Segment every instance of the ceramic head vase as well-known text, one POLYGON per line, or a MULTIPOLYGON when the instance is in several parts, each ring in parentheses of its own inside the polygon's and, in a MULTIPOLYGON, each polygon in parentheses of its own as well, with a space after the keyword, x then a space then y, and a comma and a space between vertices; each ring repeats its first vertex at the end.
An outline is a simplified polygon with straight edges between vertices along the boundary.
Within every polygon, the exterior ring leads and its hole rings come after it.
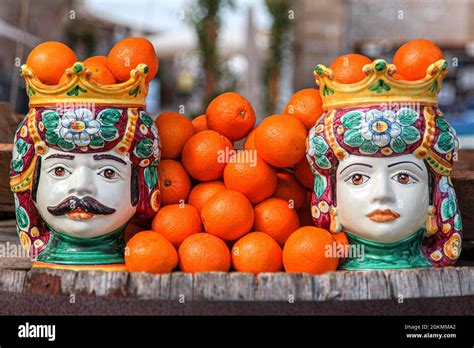
POLYGON ((428 67, 425 78, 417 81, 404 81, 393 78, 396 67, 379 59, 363 67, 366 76, 363 80, 352 84, 341 84, 334 81, 332 71, 321 64, 317 66, 314 73, 323 101, 324 114, 308 134, 307 157, 315 177, 311 208, 313 219, 317 226, 329 229, 332 233, 347 232, 350 244, 360 247, 361 255, 347 258, 340 268, 357 270, 448 266, 454 264, 460 254, 462 224, 455 193, 450 178, 453 162, 456 157, 458 144, 455 133, 437 105, 437 94, 447 73, 447 62, 442 59, 428 67))
POLYGON ((141 64, 132 70, 128 81, 112 85, 101 85, 90 79, 90 73, 81 62, 66 70, 68 81, 56 86, 43 85, 37 78, 34 71, 24 64, 21 69, 21 74, 25 79, 30 102, 29 112, 19 126, 15 136, 10 178, 11 189, 15 197, 18 233, 23 247, 37 257, 34 267, 117 270, 124 270, 124 229, 132 217, 149 218, 155 214, 160 204, 160 195, 157 167, 160 157, 159 136, 153 120, 145 111, 145 98, 148 90, 145 81, 148 70, 147 65, 141 64))

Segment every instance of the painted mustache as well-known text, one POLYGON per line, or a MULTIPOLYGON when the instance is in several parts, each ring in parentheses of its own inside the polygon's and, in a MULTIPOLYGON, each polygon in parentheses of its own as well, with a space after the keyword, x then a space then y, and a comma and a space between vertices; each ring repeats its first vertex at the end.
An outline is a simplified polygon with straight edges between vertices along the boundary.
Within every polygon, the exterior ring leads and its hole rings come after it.
POLYGON ((382 209, 377 209, 367 215, 367 217, 373 221, 378 222, 388 222, 396 219, 400 217, 400 214, 389 209, 381 210, 382 209))
POLYGON ((92 217, 92 215, 109 215, 115 212, 116 210, 112 208, 106 206, 99 202, 95 199, 87 196, 83 198, 78 198, 74 196, 70 196, 65 199, 60 203, 56 206, 50 206, 46 208, 52 215, 57 216, 65 215, 71 213, 71 215, 76 213, 84 215, 82 217, 78 215, 78 218, 83 218, 92 217))

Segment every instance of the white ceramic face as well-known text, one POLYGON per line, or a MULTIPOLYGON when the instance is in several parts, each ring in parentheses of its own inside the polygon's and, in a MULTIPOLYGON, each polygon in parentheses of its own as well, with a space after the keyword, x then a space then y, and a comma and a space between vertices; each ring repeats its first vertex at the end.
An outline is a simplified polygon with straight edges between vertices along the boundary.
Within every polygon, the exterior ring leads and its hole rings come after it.
POLYGON ((352 155, 340 162, 337 171, 337 214, 343 229, 368 240, 385 243, 397 242, 411 235, 425 225, 429 204, 429 182, 427 169, 423 161, 410 154, 393 157, 381 158, 352 155))
POLYGON ((43 219, 54 229, 71 236, 79 238, 89 238, 104 235, 117 229, 126 223, 135 213, 136 209, 131 202, 131 163, 127 156, 118 155, 114 150, 108 152, 92 154, 73 154, 50 149, 42 157, 40 176, 37 189, 36 206, 43 219), (78 203, 80 199, 84 199, 82 204, 78 203))

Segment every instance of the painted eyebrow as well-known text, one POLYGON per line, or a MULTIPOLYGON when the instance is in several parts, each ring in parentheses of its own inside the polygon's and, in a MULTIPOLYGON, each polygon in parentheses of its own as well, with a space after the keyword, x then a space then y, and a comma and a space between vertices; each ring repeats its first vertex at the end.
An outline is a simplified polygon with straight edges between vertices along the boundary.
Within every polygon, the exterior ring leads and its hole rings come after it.
POLYGON ((417 164, 413 162, 409 161, 400 161, 402 162, 393 163, 388 165, 387 167, 390 167, 405 163, 409 163, 414 165, 416 166, 423 172, 422 166, 421 168, 418 164, 417 164))
POLYGON ((45 161, 49 159, 60 158, 70 160, 72 160, 76 157, 72 155, 60 154, 55 154, 48 156, 45 160, 45 161))
POLYGON ((127 165, 127 163, 121 159, 115 156, 108 154, 96 154, 98 155, 93 155, 93 159, 96 160, 103 160, 105 159, 114 160, 124 165, 127 165))
POLYGON ((371 168, 372 168, 372 166, 367 164, 361 163, 355 163, 351 164, 346 167, 339 172, 339 174, 342 174, 342 172, 349 168, 349 167, 357 165, 364 166, 371 168))

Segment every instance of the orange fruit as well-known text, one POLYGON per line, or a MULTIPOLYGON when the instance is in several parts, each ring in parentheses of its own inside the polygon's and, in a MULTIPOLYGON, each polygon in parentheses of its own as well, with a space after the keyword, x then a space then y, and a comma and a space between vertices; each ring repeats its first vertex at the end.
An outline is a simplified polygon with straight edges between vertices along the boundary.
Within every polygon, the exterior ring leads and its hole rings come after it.
POLYGON ((47 85, 55 85, 59 83, 59 81, 67 68, 71 67, 77 60, 75 53, 66 45, 60 42, 53 41, 49 41, 37 45, 30 53, 27 58, 26 64, 32 69, 41 82, 47 85))
POLYGON ((393 74, 393 78, 399 80, 407 80, 404 76, 397 72, 393 74))
POLYGON ((242 194, 233 190, 225 190, 217 193, 206 202, 202 208, 201 216, 205 231, 217 236, 226 241, 231 241, 236 240, 250 231, 254 222, 254 210, 249 200, 242 194))
POLYGON ((234 92, 228 92, 218 96, 211 101, 206 110, 206 118, 209 129, 214 130, 225 136, 231 141, 239 140, 245 137, 253 127, 256 119, 254 110, 246 98, 234 92))
POLYGON ((189 176, 180 162, 174 160, 166 159, 160 162, 158 166, 159 178, 161 194, 161 204, 166 205, 179 203, 183 203, 187 198, 191 189, 191 181, 189 176))
POLYGON ((330 271, 336 271, 339 259, 330 255, 326 255, 326 248, 333 248, 334 238, 328 231, 320 228, 310 226, 306 226, 298 229, 289 237, 283 248, 283 264, 286 272, 297 273, 303 272, 313 274, 321 274, 330 271))
POLYGON ((307 88, 299 91, 292 95, 284 110, 284 114, 290 115, 295 117, 303 123, 307 130, 308 130, 314 126, 322 114, 323 113, 322 104, 322 100, 318 89, 311 88, 307 88))
POLYGON ((152 223, 152 230, 158 232, 166 238, 177 248, 178 248, 185 238, 191 235, 202 231, 202 224, 197 209, 190 205, 186 204, 181 205, 179 204, 173 204, 162 207, 155 216, 152 223))
POLYGON ((342 232, 338 232, 340 233, 336 233, 332 234, 333 237, 336 243, 338 249, 342 247, 345 253, 347 248, 349 245, 348 237, 347 237, 346 233, 342 232))
POLYGON ((155 274, 170 273, 178 265, 178 254, 172 244, 163 236, 153 231, 144 231, 138 233, 131 238, 127 244, 125 255, 125 263, 127 271, 132 272, 147 272, 155 274))
POLYGON ((254 230, 266 233, 274 239, 281 245, 283 245, 287 239, 299 226, 298 216, 295 209, 291 208, 288 202, 280 198, 270 198, 270 199, 263 201, 254 208, 255 215, 254 230))
POLYGON ((206 130, 193 135, 186 143, 183 149, 182 156, 182 163, 189 174, 193 177, 201 181, 209 181, 218 179, 222 176, 227 160, 228 151, 233 149, 231 142, 224 136, 212 130, 206 130))
POLYGON ((206 130, 208 130, 207 122, 205 113, 202 115, 198 116, 193 119, 192 122, 194 128, 196 133, 206 130))
POLYGON ((160 136, 161 148, 161 159, 175 159, 180 157, 185 144, 195 132, 192 122, 184 115, 174 112, 164 112, 159 115, 155 121, 160 136))
MULTIPOLYGON (((115 84, 116 82, 114 75, 110 71, 105 64, 98 62, 102 59, 95 59, 89 62, 84 61, 84 64, 89 72, 90 76, 90 79, 100 84, 105 85, 115 84)), ((59 84, 64 84, 68 80, 68 76, 65 72, 61 77, 59 84)), ((100 55, 96 58, 101 57, 100 55)))
POLYGON ((252 232, 239 239, 234 245, 231 252, 232 265, 235 270, 241 272, 247 272, 255 274, 255 275, 261 272, 279 272, 282 268, 282 249, 275 240, 265 233, 259 232, 252 232))
POLYGON ((204 204, 212 197, 217 193, 227 189, 222 181, 212 181, 210 182, 206 182, 200 183, 193 187, 189 195, 188 204, 194 206, 200 214, 204 204))
POLYGON ((333 72, 335 81, 341 83, 348 84, 355 83, 364 79, 366 76, 362 69, 366 64, 370 64, 372 61, 368 57, 358 54, 347 54, 341 56, 337 58, 331 63, 330 68, 333 72))
POLYGON ((90 64, 85 64, 86 67, 91 73, 90 79, 95 81, 99 84, 106 85, 114 84, 117 82, 116 81, 114 76, 106 66, 99 64, 95 63, 95 65, 90 64))
POLYGON ((89 65, 93 66, 98 64, 108 67, 108 58, 105 56, 93 56, 84 60, 83 62, 86 66, 89 65))
POLYGON ((245 195, 253 205, 273 195, 277 187, 277 176, 275 170, 253 152, 246 150, 242 150, 230 157, 229 162, 225 167, 223 175, 225 186, 229 189, 237 191, 245 195))
POLYGON ((418 40, 414 40, 406 43, 397 50, 394 56, 393 63, 397 68, 397 72, 407 80, 418 80, 424 78, 427 70, 429 66, 439 60, 444 58, 442 51, 436 44, 429 40, 422 39, 418 40))
POLYGON ((288 167, 292 166, 301 160, 305 154, 305 142, 307 134, 306 128, 299 120, 294 117, 286 115, 273 115, 264 119, 257 128, 255 134, 255 145, 259 156, 263 158, 267 163, 277 167, 288 167))
POLYGON ((148 40, 144 38, 127 38, 118 42, 110 51, 108 55, 108 65, 115 77, 117 81, 122 82, 127 81, 130 77, 130 71, 136 68, 138 64, 146 64, 148 68, 148 74, 146 78, 147 83, 154 78, 158 71, 159 61, 152 43, 148 40))
POLYGON ((312 171, 309 163, 307 160, 306 156, 301 159, 301 161, 296 164, 294 168, 295 172, 295 176, 302 185, 307 188, 312 190, 314 185, 314 175, 312 171))
POLYGON ((179 249, 179 263, 181 271, 189 273, 206 272, 218 271, 225 272, 229 271, 231 263, 230 253, 226 243, 216 236, 206 233, 197 233, 185 239, 179 249))
POLYGON ((247 136, 245 141, 244 148, 246 150, 256 150, 255 143, 255 132, 257 128, 254 128, 247 136))
POLYGON ((302 207, 306 200, 306 189, 298 182, 293 174, 283 170, 277 173, 278 183, 277 188, 273 196, 273 197, 280 198, 290 203, 292 202, 294 209, 298 210, 301 206, 302 207))

